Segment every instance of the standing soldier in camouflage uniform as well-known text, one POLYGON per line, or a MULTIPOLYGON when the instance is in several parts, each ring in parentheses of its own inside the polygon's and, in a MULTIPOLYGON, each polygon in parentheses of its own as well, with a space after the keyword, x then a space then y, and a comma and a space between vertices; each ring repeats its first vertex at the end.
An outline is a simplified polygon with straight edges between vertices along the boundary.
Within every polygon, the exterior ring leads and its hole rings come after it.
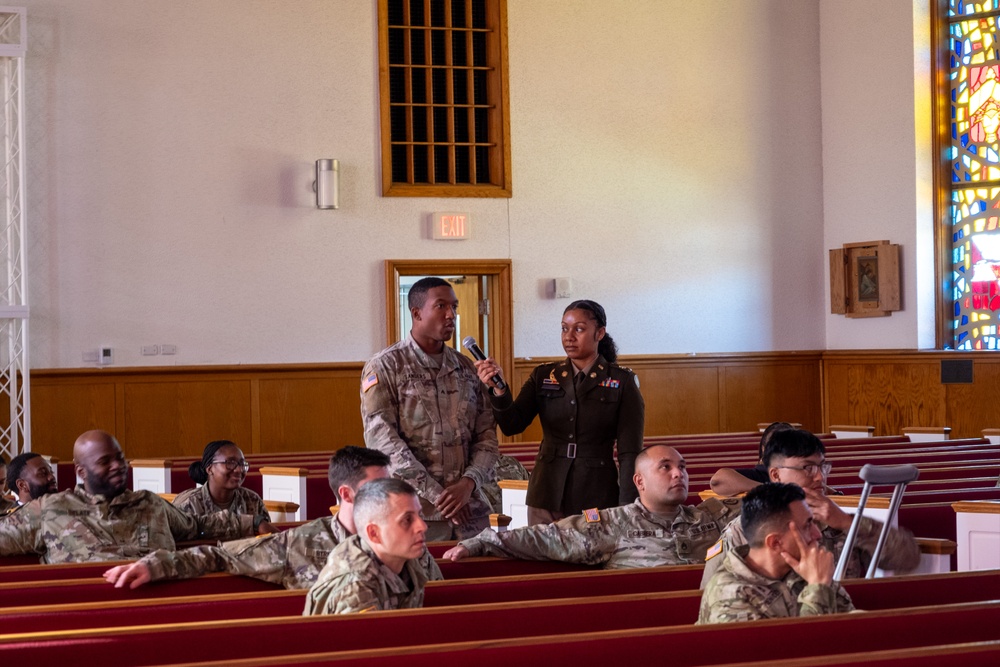
POLYGON ((822 546, 819 531, 805 502, 806 495, 798 485, 769 483, 753 488, 745 498, 740 522, 750 543, 729 552, 722 566, 709 582, 703 594, 698 623, 702 624, 817 615, 852 611, 854 607, 849 596, 833 579, 835 566, 833 554, 822 546))
MULTIPOLYGON (((255 539, 225 542, 218 546, 200 546, 178 551, 157 550, 135 563, 112 568, 104 574, 105 579, 117 587, 135 588, 151 581, 194 578, 210 572, 226 571, 231 574, 248 576, 281 585, 288 589, 304 589, 313 585, 334 548, 356 532, 353 513, 355 493, 368 481, 388 477, 389 459, 382 452, 349 445, 337 451, 331 458, 328 471, 329 482, 339 502, 339 512, 284 531, 255 539)), ((425 552, 420 562, 427 569, 436 568, 429 553, 425 552)))
POLYGON ((361 388, 361 407, 366 445, 390 455, 393 475, 410 483, 420 496, 423 515, 428 523, 427 540, 434 541, 473 536, 488 525, 491 508, 480 489, 493 479, 493 468, 499 454, 494 419, 472 361, 444 343, 453 338, 458 301, 450 284, 439 278, 425 278, 414 283, 407 300, 413 320, 410 336, 372 357, 363 370, 361 388))
POLYGON ((116 439, 104 431, 88 431, 80 436, 74 444, 74 459, 77 474, 84 482, 72 490, 45 495, 29 504, 0 523, 0 555, 36 553, 47 563, 111 560, 141 556, 158 548, 173 550, 177 541, 216 537, 225 539, 253 535, 256 528, 269 529, 266 525, 255 526, 254 517, 223 512, 203 517, 191 517, 150 491, 134 492, 126 489, 128 464, 116 439))
POLYGON ((637 376, 630 370, 616 365, 618 348, 606 330, 607 319, 603 307, 591 300, 577 300, 565 307, 561 325, 561 342, 568 357, 560 361, 542 364, 534 369, 514 400, 507 388, 499 389, 494 379, 501 375, 501 369, 492 358, 475 362, 480 380, 488 386, 494 415, 502 431, 507 435, 521 434, 538 416, 543 435, 527 492, 528 525, 551 522, 596 506, 600 509, 631 503, 638 497, 633 480, 635 458, 643 447, 644 405, 637 376), (617 465, 614 457, 617 448, 617 465))
POLYGON ((434 560, 430 571, 417 560, 427 553, 425 538, 427 524, 420 518, 420 502, 415 490, 404 481, 390 478, 370 482, 360 489, 355 500, 355 517, 358 533, 340 544, 331 554, 317 581, 309 591, 303 615, 352 613, 368 611, 422 607, 425 583, 429 580, 440 580, 442 576, 434 560))
MULTIPOLYGON (((826 483, 831 466, 825 459, 825 449, 821 440, 808 431, 794 429, 775 432, 765 447, 763 460, 772 482, 798 484, 806 494, 806 502, 817 521, 823 545, 839 559, 853 518, 828 497, 826 483)), ((881 556, 878 567, 900 573, 915 569, 920 563, 920 550, 912 534, 906 529, 890 528, 881 556)), ((847 563, 845 579, 862 577, 867 570, 883 524, 866 516, 860 522, 856 541, 847 563)), ((710 549, 702 581, 703 589, 723 560, 728 550, 747 543, 739 522, 733 522, 727 528, 718 544, 710 549)))
POLYGON ((500 533, 487 529, 474 539, 462 541, 443 556, 457 561, 468 556, 497 556, 530 560, 549 560, 592 565, 603 564, 605 569, 646 567, 700 563, 704 561, 706 551, 717 539, 725 525, 739 515, 739 500, 711 500, 696 507, 681 505, 688 498, 688 476, 684 460, 676 450, 665 445, 654 445, 641 452, 636 459, 634 481, 640 497, 632 504, 603 510, 592 509, 550 524, 538 524, 500 533))

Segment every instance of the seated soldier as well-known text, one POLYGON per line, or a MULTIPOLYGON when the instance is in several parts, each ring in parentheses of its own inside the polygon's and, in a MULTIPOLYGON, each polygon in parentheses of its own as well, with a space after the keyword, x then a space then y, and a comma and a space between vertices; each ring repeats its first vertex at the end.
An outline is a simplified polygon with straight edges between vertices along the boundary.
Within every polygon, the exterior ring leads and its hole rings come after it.
POLYGON ((550 560, 593 565, 602 564, 607 569, 702 563, 707 551, 727 523, 738 516, 740 502, 734 499, 722 501, 714 499, 695 507, 682 505, 688 496, 688 475, 684 459, 674 448, 664 445, 654 445, 637 454, 633 479, 640 497, 632 504, 601 510, 594 509, 548 524, 532 525, 497 534, 488 528, 475 538, 463 541, 445 553, 445 557, 456 561, 468 556, 498 556, 531 560, 550 560))
POLYGON ((110 560, 141 556, 156 548, 175 549, 175 540, 190 540, 200 538, 231 538, 253 534, 255 528, 269 529, 262 524, 256 527, 253 517, 222 512, 204 517, 191 517, 150 491, 134 492, 126 489, 128 464, 116 439, 104 431, 87 431, 76 440, 73 451, 76 473, 84 482, 75 489, 44 495, 0 522, 0 555, 38 553, 44 563, 55 563, 110 560))
POLYGON ((805 502, 805 492, 795 484, 766 483, 751 490, 744 499, 740 523, 749 543, 730 551, 706 587, 702 597, 698 624, 702 624, 816 615, 852 611, 854 607, 849 596, 833 579, 835 566, 833 554, 822 546, 819 531, 805 502))
POLYGON ((15 498, 11 497, 7 490, 8 465, 5 457, 0 454, 0 516, 8 514, 18 508, 18 504, 15 498))
POLYGON ((523 465, 516 459, 508 455, 501 454, 494 468, 495 480, 483 485, 481 490, 495 513, 502 513, 502 491, 498 485, 498 481, 509 480, 528 480, 530 475, 523 465))
POLYGON ((182 491, 172 502, 177 507, 195 516, 209 514, 225 509, 233 513, 260 516, 264 522, 272 521, 263 499, 255 492, 242 486, 250 467, 241 449, 230 440, 217 440, 209 443, 204 447, 202 460, 191 463, 188 470, 189 477, 200 486, 182 491))
POLYGON ((8 468, 8 482, 12 491, 16 492, 18 501, 20 507, 47 494, 56 493, 57 489, 56 478, 49 464, 43 456, 33 452, 25 452, 13 458, 8 468))
POLYGON ((425 540, 427 525, 420 516, 421 506, 416 491, 407 483, 399 479, 390 478, 371 481, 362 487, 355 498, 354 518, 359 533, 338 544, 308 594, 303 615, 320 614, 335 614, 422 607, 425 582, 443 578, 433 559, 429 571, 424 564, 424 556, 427 552, 425 540))
MULTIPOLYGON (((282 585, 290 590, 308 588, 314 584, 330 553, 337 545, 356 532, 354 518, 354 499, 357 492, 368 481, 388 477, 389 457, 377 450, 348 446, 337 451, 330 459, 328 470, 329 483, 340 505, 336 514, 320 518, 285 531, 254 539, 225 542, 218 546, 199 546, 178 551, 157 550, 132 564, 114 567, 104 574, 106 580, 118 587, 136 588, 150 581, 198 577, 209 572, 226 571, 232 574, 248 576, 282 585)), ((422 563, 426 569, 437 566, 426 551, 422 563)))
POLYGON ((710 484, 712 491, 721 496, 733 496, 744 493, 761 484, 769 481, 768 470, 763 463, 764 452, 767 444, 774 433, 787 430, 795 430, 788 422, 773 422, 762 432, 758 452, 758 464, 751 468, 721 468, 711 477, 710 484))
MULTIPOLYGON (((825 449, 821 440, 811 433, 803 430, 775 432, 765 450, 764 459, 771 481, 799 485, 805 493, 806 501, 820 528, 823 545, 839 559, 853 518, 827 496, 826 479, 832 466, 825 459, 825 449)), ((920 549, 911 533, 904 529, 890 528, 878 567, 900 573, 916 569, 920 561, 920 549)), ((864 577, 883 524, 868 517, 862 517, 854 546, 847 564, 845 578, 864 577)), ((747 543, 739 522, 733 522, 727 528, 719 542, 709 552, 702 581, 703 588, 724 559, 725 551, 747 543)))

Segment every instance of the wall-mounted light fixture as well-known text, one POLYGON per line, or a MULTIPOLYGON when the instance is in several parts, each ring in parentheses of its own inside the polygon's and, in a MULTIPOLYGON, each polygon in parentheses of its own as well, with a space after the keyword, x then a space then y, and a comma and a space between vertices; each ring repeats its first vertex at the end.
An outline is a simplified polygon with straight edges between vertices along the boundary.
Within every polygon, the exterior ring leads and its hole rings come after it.
POLYGON ((335 159, 318 159, 315 164, 315 180, 313 184, 313 188, 316 194, 316 206, 320 209, 339 209, 339 161, 335 159))

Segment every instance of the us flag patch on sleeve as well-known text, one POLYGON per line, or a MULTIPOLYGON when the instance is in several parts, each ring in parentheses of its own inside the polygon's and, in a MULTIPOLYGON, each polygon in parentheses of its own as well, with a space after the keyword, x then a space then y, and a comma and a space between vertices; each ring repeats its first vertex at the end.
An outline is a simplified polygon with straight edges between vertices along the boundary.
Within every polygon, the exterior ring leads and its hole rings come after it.
POLYGON ((587 522, 589 523, 594 522, 600 522, 600 516, 599 511, 596 507, 591 509, 586 509, 583 513, 587 522))
POLYGON ((707 561, 714 557, 719 555, 722 551, 722 539, 720 539, 711 547, 707 551, 705 560, 707 561))
POLYGON ((376 373, 372 372, 372 373, 365 377, 362 382, 361 388, 362 392, 367 392, 370 388, 378 383, 378 379, 376 373))

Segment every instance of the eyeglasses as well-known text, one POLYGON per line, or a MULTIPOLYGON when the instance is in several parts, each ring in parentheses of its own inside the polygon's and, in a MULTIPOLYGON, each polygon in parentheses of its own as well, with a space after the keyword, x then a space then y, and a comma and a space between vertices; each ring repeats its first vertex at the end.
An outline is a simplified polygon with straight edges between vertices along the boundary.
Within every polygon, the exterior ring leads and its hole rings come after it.
POLYGON ((806 475, 811 477, 815 475, 817 471, 821 471, 824 476, 828 475, 832 468, 832 464, 826 460, 818 464, 812 463, 801 466, 772 466, 776 468, 796 470, 803 471, 806 475))
POLYGON ((249 469, 250 465, 248 461, 241 459, 240 460, 234 459, 222 460, 212 461, 209 465, 220 464, 224 465, 227 471, 232 472, 240 468, 246 473, 249 469))

